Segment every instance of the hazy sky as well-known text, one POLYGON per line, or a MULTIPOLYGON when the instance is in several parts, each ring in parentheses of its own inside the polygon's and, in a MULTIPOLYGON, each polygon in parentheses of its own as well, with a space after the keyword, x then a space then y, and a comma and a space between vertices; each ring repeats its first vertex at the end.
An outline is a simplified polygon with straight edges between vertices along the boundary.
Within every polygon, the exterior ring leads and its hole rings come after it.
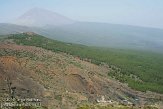
POLYGON ((6 22, 15 19, 30 9, 36 7, 43 8, 54 11, 66 16, 75 20, 83 21, 104 22, 120 24, 124 24, 135 25, 152 27, 163 28, 163 0, 0 0, 0 22, 6 22))

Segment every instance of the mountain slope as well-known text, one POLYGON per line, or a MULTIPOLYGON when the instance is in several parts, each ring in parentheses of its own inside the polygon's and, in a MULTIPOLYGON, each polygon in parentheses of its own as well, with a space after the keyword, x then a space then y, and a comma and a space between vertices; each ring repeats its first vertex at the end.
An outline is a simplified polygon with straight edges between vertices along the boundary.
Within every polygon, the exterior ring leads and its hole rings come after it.
POLYGON ((49 26, 42 28, 38 28, 21 26, 8 24, 0 24, 0 34, 7 34, 19 32, 23 32, 32 31, 50 38, 52 39, 56 39, 61 41, 75 43, 87 45, 105 47, 120 48, 137 49, 153 51, 158 52, 162 52, 163 50, 163 30, 159 29, 151 28, 146 28, 130 26, 100 23, 79 22, 78 23, 68 24, 70 25, 58 26, 49 26))
MULTIPOLYGON (((150 92, 151 93, 146 93, 134 90, 123 84, 108 77, 108 73, 111 73, 111 71, 115 71, 116 67, 113 68, 106 64, 96 65, 93 61, 85 57, 94 56, 91 54, 86 53, 93 48, 89 48, 86 46, 78 45, 69 43, 65 43, 48 39, 42 36, 38 35, 34 33, 28 32, 29 33, 15 34, 5 36, 6 38, 0 42, 0 77, 7 77, 11 76, 11 80, 13 84, 13 87, 16 87, 16 92, 22 92, 20 94, 16 93, 16 97, 23 97, 23 94, 27 94, 25 90, 29 90, 30 97, 40 97, 50 109, 55 109, 53 108, 60 109, 64 108, 69 109, 76 108, 76 106, 85 103, 95 103, 101 96, 105 96, 105 100, 112 100, 120 103, 126 100, 135 104, 136 105, 144 105, 145 103, 150 104, 154 100, 158 101, 163 99, 163 95, 150 92), (80 55, 76 55, 73 53, 77 53, 81 54, 87 48, 84 61, 80 55), (31 84, 28 84, 26 80, 20 81, 20 78, 26 78, 31 84), (17 78, 12 77, 15 71, 17 78), (32 88, 32 84, 38 88, 32 88), (41 92, 33 95, 36 91, 41 92)), ((5 82, 3 79, 0 79, 0 87, 4 86, 5 82)))
POLYGON ((0 23, 0 34, 3 35, 8 34, 17 33, 26 32, 32 30, 31 28, 23 26, 11 24, 5 23, 0 23))
MULTIPOLYGON (((154 51, 160 52, 163 51, 163 30, 161 29, 142 27, 133 26, 127 25, 111 24, 107 23, 87 22, 80 22, 72 20, 71 19, 57 13, 48 10, 37 8, 33 8, 20 17, 14 22, 13 21, 14 24, 23 25, 29 26, 29 27, 22 27, 24 29, 20 29, 21 27, 17 27, 17 25, 16 25, 17 31, 24 31, 24 32, 28 31, 31 26, 30 30, 37 33, 47 36, 47 37, 67 42, 75 43, 94 46, 111 47, 116 48, 114 47, 121 48, 138 49, 154 51), (39 27, 37 28, 32 28, 34 27, 39 27)), ((7 26, 8 30, 11 31, 11 29, 14 33, 16 30, 12 25, 11 27, 7 26)), ((4 34, 5 32, 3 31, 5 26, 3 24, 0 28, 1 29, 0 34, 4 34)))
POLYGON ((45 30, 41 29, 42 28, 30 27, 24 26, 12 24, 6 23, 0 23, 0 35, 12 34, 16 33, 20 33, 32 31, 38 33, 43 34, 41 33, 45 33, 45 30))
POLYGON ((13 22, 14 24, 27 26, 42 27, 47 25, 51 25, 56 26, 70 24, 74 22, 74 21, 69 18, 66 17, 57 13, 44 9, 38 8, 34 8, 25 13, 13 22))
POLYGON ((159 51, 163 50, 163 30, 159 29, 151 28, 140 27, 124 25, 113 24, 101 23, 82 22, 78 22, 73 24, 57 27, 50 27, 46 29, 49 31, 51 38, 53 38, 64 41, 69 42, 77 43, 94 46, 113 47, 122 48, 141 49, 145 49, 150 50, 159 51), (59 36, 61 37, 56 37, 59 36))
MULTIPOLYGON (((161 93, 163 93, 163 88, 162 83, 163 85, 162 77, 163 79, 163 75, 162 73, 163 69, 161 65, 163 64, 163 59, 162 54, 153 53, 149 52, 135 51, 128 50, 112 49, 105 49, 101 48, 89 47, 81 45, 68 43, 58 42, 60 41, 54 41, 44 37, 31 37, 32 40, 27 40, 29 36, 25 34, 17 34, 19 35, 14 35, 10 38, 16 40, 14 41, 18 44, 24 45, 41 47, 50 50, 57 52, 63 52, 85 59, 85 58, 98 65, 102 62, 104 62, 112 65, 109 67, 113 67, 114 71, 111 73, 107 73, 112 76, 113 76, 118 79, 122 82, 126 82, 130 85, 129 86, 138 90, 145 91, 149 90, 161 93), (114 66, 118 66, 120 68, 114 68, 114 66), (119 75, 119 73, 121 74, 123 75, 119 75), (143 83, 140 82, 144 81, 143 82, 143 83)), ((37 35, 33 34, 35 35, 33 36, 39 36, 37 35)))

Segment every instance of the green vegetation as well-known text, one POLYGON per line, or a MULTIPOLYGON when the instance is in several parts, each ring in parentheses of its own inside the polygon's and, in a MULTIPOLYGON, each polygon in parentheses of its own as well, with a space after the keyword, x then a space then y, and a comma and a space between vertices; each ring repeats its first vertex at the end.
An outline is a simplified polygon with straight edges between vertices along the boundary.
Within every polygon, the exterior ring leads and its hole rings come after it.
MULTIPOLYGON (((76 109, 140 109, 136 107, 129 106, 125 106, 119 105, 115 106, 109 105, 105 106, 95 105, 82 105, 84 106, 80 106, 76 109)), ((142 109, 157 109, 159 108, 149 106, 145 106, 147 107, 141 108, 142 109)))
POLYGON ((56 94, 55 99, 61 101, 62 100, 62 96, 61 95, 57 95, 56 94))
POLYGON ((32 59, 37 56, 35 56, 35 55, 29 52, 25 51, 19 51, 8 49, 0 49, 0 56, 15 56, 19 58, 26 57, 28 57, 32 59))
POLYGON ((42 36, 36 35, 29 35, 25 33, 21 34, 10 35, 8 38, 10 39, 14 39, 14 41, 18 44, 24 45, 41 47, 55 52, 64 52, 71 55, 78 57, 81 59, 90 59, 92 63, 98 64, 98 65, 102 63, 102 62, 107 63, 112 70, 107 74, 117 79, 122 82, 128 83, 128 84, 131 88, 136 89, 142 91, 147 91, 147 90, 156 92, 163 93, 163 58, 162 54, 152 53, 153 52, 134 51, 130 50, 114 49, 101 48, 91 47, 75 44, 61 42, 49 39, 42 36))
MULTIPOLYGON (((40 107, 36 107, 26 106, 22 107, 24 106, 21 106, 17 107, 12 107, 12 109, 49 109, 46 107, 42 107, 44 106, 40 107)), ((0 107, 0 109, 1 109, 1 108, 0 107)))
MULTIPOLYGON (((25 107, 13 107, 9 109, 49 109, 46 107, 31 107, 27 106, 25 107)), ((2 109, 4 108, 0 108, 1 109, 2 109)))

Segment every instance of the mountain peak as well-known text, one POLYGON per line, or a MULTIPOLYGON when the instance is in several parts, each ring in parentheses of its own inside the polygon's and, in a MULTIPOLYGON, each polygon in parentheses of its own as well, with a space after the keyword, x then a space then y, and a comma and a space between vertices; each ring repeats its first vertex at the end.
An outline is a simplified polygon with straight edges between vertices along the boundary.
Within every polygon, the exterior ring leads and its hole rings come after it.
POLYGON ((41 27, 48 25, 57 26, 63 25, 70 24, 74 22, 73 20, 62 15, 52 11, 46 9, 40 8, 33 8, 31 9, 23 14, 23 15, 18 18, 14 23, 20 25, 30 26, 41 27))

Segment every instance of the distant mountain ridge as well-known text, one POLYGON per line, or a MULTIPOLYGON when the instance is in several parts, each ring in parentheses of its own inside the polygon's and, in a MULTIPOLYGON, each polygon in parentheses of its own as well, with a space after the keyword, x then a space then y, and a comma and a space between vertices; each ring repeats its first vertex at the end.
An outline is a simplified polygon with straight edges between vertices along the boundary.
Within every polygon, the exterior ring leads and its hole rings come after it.
POLYGON ((25 13, 13 22, 14 24, 27 26, 42 27, 47 25, 51 25, 56 26, 70 24, 74 22, 73 20, 57 13, 44 9, 40 8, 34 8, 30 10, 25 13))
POLYGON ((30 10, 20 17, 13 23, 15 24, 0 24, 0 34, 10 34, 20 32, 26 32, 31 31, 48 37, 49 38, 67 42, 82 44, 92 46, 119 48, 136 49, 158 51, 163 51, 163 31, 162 29, 143 27, 133 26, 129 25, 111 24, 107 23, 89 22, 83 22, 75 21, 71 19, 57 13, 43 9, 37 8, 35 8, 30 10))

